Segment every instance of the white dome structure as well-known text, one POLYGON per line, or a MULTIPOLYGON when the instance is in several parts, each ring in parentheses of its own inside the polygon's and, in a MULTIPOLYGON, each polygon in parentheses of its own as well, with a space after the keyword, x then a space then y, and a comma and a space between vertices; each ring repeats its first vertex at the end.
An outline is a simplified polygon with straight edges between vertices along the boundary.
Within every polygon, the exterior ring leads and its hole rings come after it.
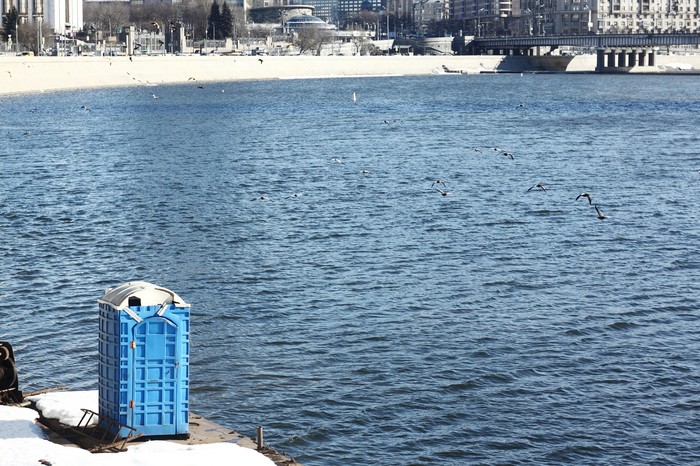
POLYGON ((329 24, 317 17, 312 15, 303 14, 298 16, 293 17, 287 20, 287 21, 284 27, 290 31, 295 31, 299 29, 312 28, 327 30, 331 30, 335 29, 335 25, 329 24))

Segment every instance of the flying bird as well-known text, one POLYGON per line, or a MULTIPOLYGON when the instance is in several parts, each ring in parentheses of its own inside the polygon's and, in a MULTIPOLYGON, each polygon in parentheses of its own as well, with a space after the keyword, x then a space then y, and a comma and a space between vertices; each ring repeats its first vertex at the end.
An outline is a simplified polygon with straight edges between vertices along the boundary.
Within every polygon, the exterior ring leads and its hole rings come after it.
POLYGON ((193 77, 189 77, 188 80, 189 81, 195 81, 197 80, 193 77))
POLYGON ((267 196, 265 195, 261 195, 251 200, 255 201, 257 200, 262 201, 268 201, 271 199, 267 196))
POLYGON ((502 155, 506 157, 510 157, 513 161, 514 159, 513 154, 510 152, 503 150, 501 151, 501 155, 502 155))
POLYGON ((527 191, 528 192, 535 188, 540 189, 545 192, 546 192, 546 190, 545 186, 541 183, 537 183, 537 184, 529 188, 527 191))
POLYGON ((160 97, 156 95, 157 94, 152 94, 153 99, 157 99, 160 97))
POLYGON ((258 61, 262 64, 263 63, 263 59, 261 58, 259 58, 258 61))
POLYGON ((575 200, 577 201, 578 199, 582 197, 588 199, 589 205, 593 204, 592 203, 592 199, 590 194, 586 192, 583 192, 577 196, 575 200))
POLYGON ((446 188, 446 186, 443 180, 439 179, 437 180, 436 180, 432 183, 431 188, 434 188, 435 185, 441 185, 446 188))
POLYGON ((435 191, 439 192, 443 197, 447 196, 451 193, 435 188, 435 191))
POLYGON ((599 220, 604 220, 608 218, 608 217, 603 214, 597 206, 596 204, 595 206, 594 206, 599 220))

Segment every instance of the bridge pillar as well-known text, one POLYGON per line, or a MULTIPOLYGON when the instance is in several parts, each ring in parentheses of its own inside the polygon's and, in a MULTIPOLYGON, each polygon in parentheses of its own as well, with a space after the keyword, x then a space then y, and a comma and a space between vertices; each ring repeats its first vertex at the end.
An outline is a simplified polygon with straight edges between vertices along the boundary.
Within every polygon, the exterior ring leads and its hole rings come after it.
POLYGON ((623 49, 622 49, 618 51, 618 67, 626 67, 627 65, 626 61, 627 55, 625 50, 623 49))
POLYGON ((604 71, 605 65, 605 49, 601 47, 600 47, 596 49, 597 57, 596 67, 595 71, 600 73, 604 71))
POLYGON ((646 56, 646 49, 641 49, 639 52, 639 66, 645 66, 646 56))
POLYGON ((631 49, 633 50, 629 50, 629 57, 628 55, 629 62, 629 66, 634 68, 637 64, 637 59, 638 51, 635 49, 631 49))
POLYGON ((606 52, 608 56, 608 62, 607 67, 611 67, 612 68, 616 67, 616 55, 615 50, 611 49, 607 50, 606 51, 606 52))
POLYGON ((655 66, 655 53, 653 49, 649 51, 649 66, 655 66))

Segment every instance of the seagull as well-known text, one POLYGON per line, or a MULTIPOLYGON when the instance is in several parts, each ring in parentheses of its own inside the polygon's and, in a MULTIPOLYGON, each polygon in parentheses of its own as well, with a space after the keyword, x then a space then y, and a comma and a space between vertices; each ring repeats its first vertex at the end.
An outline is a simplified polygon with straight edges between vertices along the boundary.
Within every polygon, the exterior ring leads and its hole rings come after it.
POLYGON ((196 87, 198 87, 198 89, 203 89, 205 88, 201 85, 200 85, 196 87))
POLYGON ((259 58, 258 61, 262 64, 263 63, 263 59, 261 58, 259 58))
MULTIPOLYGON (((523 102, 520 102, 517 106, 517 108, 525 108, 525 106, 523 102)), ((522 77, 522 72, 521 75, 522 77)))
POLYGON ((366 169, 362 169, 361 172, 363 174, 369 174, 370 172, 370 171, 366 169))
POLYGON ((434 188, 435 185, 441 185, 446 188, 446 186, 443 180, 439 179, 432 183, 431 188, 434 188))
POLYGON ((482 150, 481 149, 477 147, 478 148, 473 148, 473 151, 477 152, 482 153, 482 150))
POLYGON ((189 81, 195 81, 197 80, 193 77, 189 77, 188 80, 189 81))
POLYGON ((586 192, 584 192, 577 196, 575 200, 577 201, 578 199, 582 197, 588 199, 589 205, 593 204, 592 203, 592 199, 590 194, 586 192))
POLYGON ((10 78, 12 78, 12 73, 10 71, 6 71, 9 75, 10 78))
POLYGON ((295 192, 285 198, 296 198, 301 197, 304 195, 301 193, 297 193, 295 192))
POLYGON ((338 158, 332 158, 332 162, 333 161, 337 163, 343 163, 342 159, 338 158))
POLYGON ((440 193, 443 197, 446 196, 447 196, 451 193, 444 191, 443 191, 439 189, 435 188, 436 191, 440 193))
POLYGON ((356 93, 354 92, 353 91, 352 98, 354 102, 357 101, 356 93))
POLYGON ((514 159, 513 154, 510 152, 503 150, 501 151, 501 155, 502 155, 506 157, 510 157, 513 161, 514 159))
POLYGON ((90 110, 87 106, 83 105, 84 106, 79 107, 86 112, 90 112, 90 110))
POLYGON ((265 195, 261 195, 257 197, 251 200, 253 200, 253 201, 257 200, 262 201, 267 201, 271 199, 267 196, 265 195))
POLYGON ((225 93, 225 90, 223 89, 221 89, 221 93, 225 93))
POLYGON ((157 94, 152 94, 153 99, 157 99, 160 97, 156 95, 157 94))
POLYGON ((528 192, 535 188, 540 189, 545 192, 546 192, 546 190, 545 186, 541 183, 537 183, 537 184, 529 188, 527 191, 528 192))
POLYGON ((608 217, 603 214, 597 206, 598 205, 594 205, 595 209, 596 210, 598 219, 603 220, 607 219, 608 217))
POLYGON ((383 123, 386 124, 390 124, 390 121, 385 119, 384 121, 383 119, 383 123))
POLYGON ((24 136, 29 136, 31 135, 31 131, 27 130, 23 132, 24 136))

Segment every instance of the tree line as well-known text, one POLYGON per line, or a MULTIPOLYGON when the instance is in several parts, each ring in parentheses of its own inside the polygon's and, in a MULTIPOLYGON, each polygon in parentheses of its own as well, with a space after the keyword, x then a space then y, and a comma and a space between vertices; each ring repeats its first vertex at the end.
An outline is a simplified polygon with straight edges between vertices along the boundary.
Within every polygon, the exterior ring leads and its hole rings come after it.
POLYGON ((220 6, 217 0, 210 4, 210 0, 184 0, 176 3, 155 2, 139 5, 117 2, 84 2, 83 12, 86 29, 91 26, 110 35, 115 35, 117 30, 123 26, 132 25, 142 29, 152 29, 154 22, 167 28, 170 23, 179 23, 183 24, 187 38, 195 40, 206 39, 222 39, 228 37, 237 38, 244 35, 245 30, 243 9, 239 7, 231 7, 225 2, 220 6))

